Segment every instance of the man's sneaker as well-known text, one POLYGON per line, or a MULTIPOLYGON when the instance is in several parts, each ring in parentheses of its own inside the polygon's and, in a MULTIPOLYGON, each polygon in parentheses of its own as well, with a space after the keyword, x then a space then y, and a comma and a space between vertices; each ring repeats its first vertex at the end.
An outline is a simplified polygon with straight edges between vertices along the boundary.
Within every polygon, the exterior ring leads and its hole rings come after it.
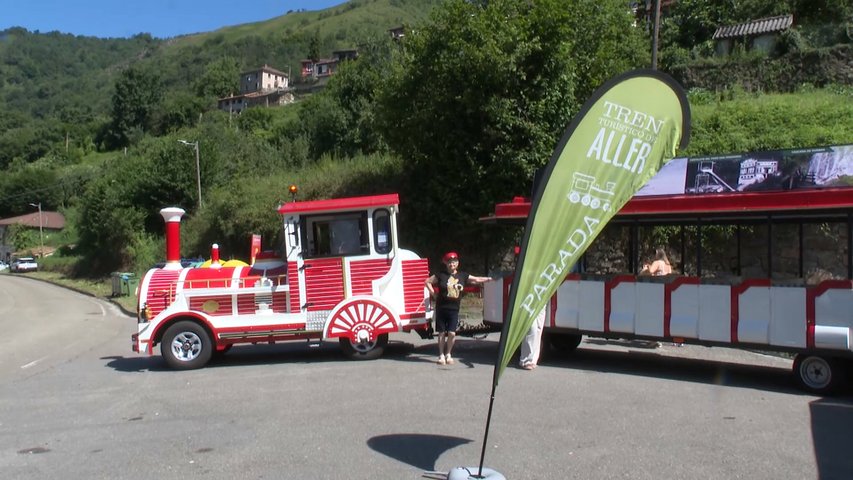
POLYGON ((449 364, 454 364, 454 359, 448 354, 446 357, 446 363, 449 364))
POLYGON ((439 365, 443 365, 446 363, 444 355, 440 355, 437 362, 439 365))

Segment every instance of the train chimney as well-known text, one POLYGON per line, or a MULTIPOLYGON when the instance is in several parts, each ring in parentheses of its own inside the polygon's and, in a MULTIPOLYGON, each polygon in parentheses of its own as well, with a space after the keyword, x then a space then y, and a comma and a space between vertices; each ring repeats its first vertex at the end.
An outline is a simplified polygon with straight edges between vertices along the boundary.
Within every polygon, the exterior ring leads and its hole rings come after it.
POLYGON ((221 266, 220 258, 219 253, 219 244, 213 244, 211 251, 211 259, 210 268, 220 268, 221 266))
POLYGON ((180 261, 180 224, 182 216, 185 214, 185 210, 175 207, 161 209, 160 213, 166 223, 166 265, 162 268, 172 270, 178 270, 182 268, 180 261))

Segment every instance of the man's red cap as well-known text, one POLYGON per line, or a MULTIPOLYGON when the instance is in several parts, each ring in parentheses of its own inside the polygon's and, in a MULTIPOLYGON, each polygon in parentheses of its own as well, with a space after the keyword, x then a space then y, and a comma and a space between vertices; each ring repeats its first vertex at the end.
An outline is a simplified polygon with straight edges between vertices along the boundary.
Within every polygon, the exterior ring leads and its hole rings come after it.
POLYGON ((454 259, 458 260, 458 254, 452 251, 445 254, 442 259, 443 262, 446 263, 453 259, 454 259))

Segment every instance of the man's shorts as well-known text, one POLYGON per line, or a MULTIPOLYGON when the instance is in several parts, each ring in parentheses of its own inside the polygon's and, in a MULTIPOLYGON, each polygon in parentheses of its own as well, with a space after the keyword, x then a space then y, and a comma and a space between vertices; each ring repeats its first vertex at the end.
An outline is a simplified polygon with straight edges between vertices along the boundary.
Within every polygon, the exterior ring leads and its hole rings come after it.
POLYGON ((450 332, 454 333, 457 331, 459 323, 459 314, 458 310, 442 309, 437 309, 435 312, 435 330, 440 333, 445 332, 450 332))

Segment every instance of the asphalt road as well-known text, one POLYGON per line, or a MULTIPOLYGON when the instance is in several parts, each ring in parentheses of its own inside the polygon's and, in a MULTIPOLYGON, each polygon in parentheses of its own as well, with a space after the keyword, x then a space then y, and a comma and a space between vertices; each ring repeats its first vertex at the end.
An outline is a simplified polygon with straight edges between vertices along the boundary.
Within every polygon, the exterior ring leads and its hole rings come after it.
MULTIPOLYGON (((457 466, 477 466, 482 450, 497 338, 461 339, 456 350, 457 365, 440 367, 433 363, 436 347, 412 334, 396 334, 384 358, 370 362, 345 361, 334 345, 311 348, 306 343, 235 347, 223 360, 195 372, 168 371, 159 356, 141 356, 129 351, 135 321, 108 303, 26 278, 0 274, 0 479, 419 479, 425 471, 444 471, 457 466)), ((484 462, 510 479, 852 479, 853 397, 818 398, 794 389, 788 360, 728 349, 665 345, 657 350, 590 339, 573 356, 546 360, 533 372, 508 367, 498 385, 484 462)))

